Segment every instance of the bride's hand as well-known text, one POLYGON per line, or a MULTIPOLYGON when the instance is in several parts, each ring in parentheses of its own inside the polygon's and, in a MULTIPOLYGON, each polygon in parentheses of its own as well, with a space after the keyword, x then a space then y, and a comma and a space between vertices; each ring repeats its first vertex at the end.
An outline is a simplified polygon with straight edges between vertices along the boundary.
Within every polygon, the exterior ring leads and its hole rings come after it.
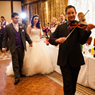
POLYGON ((31 47, 33 47, 32 43, 28 45, 31 47))

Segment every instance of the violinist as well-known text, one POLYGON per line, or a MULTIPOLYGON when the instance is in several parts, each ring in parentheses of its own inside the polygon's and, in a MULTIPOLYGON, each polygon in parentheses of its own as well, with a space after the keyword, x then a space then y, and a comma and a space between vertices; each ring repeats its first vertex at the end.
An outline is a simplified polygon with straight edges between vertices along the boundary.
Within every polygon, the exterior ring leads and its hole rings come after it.
POLYGON ((84 65, 85 64, 83 56, 81 51, 80 44, 84 44, 87 40, 89 37, 91 33, 91 29, 95 28, 95 26, 92 24, 88 24, 86 28, 87 29, 82 29, 78 27, 74 26, 76 27, 73 31, 71 35, 67 38, 68 34, 73 30, 71 29, 69 29, 69 24, 74 21, 75 21, 75 20, 77 13, 75 7, 71 5, 68 5, 65 10, 65 13, 67 17, 68 21, 65 23, 61 25, 59 25, 51 36, 49 40, 49 42, 53 45, 58 45, 59 43, 59 50, 58 59, 57 63, 60 67, 63 78, 64 90, 64 95, 75 95, 76 89, 76 84, 77 80, 81 65, 84 65))

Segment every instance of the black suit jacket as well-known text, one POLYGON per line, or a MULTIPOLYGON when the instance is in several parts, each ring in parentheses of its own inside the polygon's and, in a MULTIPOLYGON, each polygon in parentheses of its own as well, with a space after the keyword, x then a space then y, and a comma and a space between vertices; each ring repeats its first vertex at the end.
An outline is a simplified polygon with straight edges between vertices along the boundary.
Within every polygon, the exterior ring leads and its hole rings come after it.
MULTIPOLYGON (((2 48, 5 48, 6 47, 6 43, 7 39, 10 41, 8 42, 11 53, 13 53, 15 51, 16 47, 16 37, 14 28, 12 23, 11 23, 7 25, 6 25, 3 39, 2 48)), ((21 38, 24 49, 26 50, 26 41, 30 42, 28 43, 31 44, 32 42, 27 33, 26 32, 25 26, 22 24, 18 23, 20 32, 21 34, 21 38)))
MULTIPOLYGON (((87 40, 91 33, 91 32, 92 31, 88 32, 85 30, 79 29, 81 28, 76 28, 74 31, 67 40, 63 43, 59 45, 59 49, 58 60, 57 64, 61 66, 64 66, 66 63, 68 59, 72 67, 76 67, 84 64, 84 59, 81 51, 80 44, 82 44, 86 43, 87 40)), ((70 30, 68 31, 67 27, 67 23, 65 23, 63 24, 58 26, 55 31, 51 36, 49 40, 50 43, 54 45, 58 45, 59 44, 55 42, 55 40, 61 37, 65 37, 69 34, 70 30)))

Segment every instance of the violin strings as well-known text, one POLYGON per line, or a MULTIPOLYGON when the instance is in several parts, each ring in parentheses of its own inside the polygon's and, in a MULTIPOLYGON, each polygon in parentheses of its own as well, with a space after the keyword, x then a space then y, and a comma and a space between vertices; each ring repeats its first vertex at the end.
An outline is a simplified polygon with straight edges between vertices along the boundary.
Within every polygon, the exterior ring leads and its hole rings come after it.
POLYGON ((78 23, 82 22, 81 21, 84 17, 89 11, 90 10, 88 10, 81 19, 77 24, 69 34, 67 35, 66 39, 67 41, 67 39, 72 33, 78 25, 78 23))

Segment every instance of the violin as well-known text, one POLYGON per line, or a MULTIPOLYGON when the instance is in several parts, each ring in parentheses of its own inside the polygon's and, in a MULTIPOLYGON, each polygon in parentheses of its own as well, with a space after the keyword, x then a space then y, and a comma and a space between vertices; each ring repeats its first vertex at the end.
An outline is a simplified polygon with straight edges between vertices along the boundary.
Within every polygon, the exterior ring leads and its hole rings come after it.
POLYGON ((79 22, 75 20, 76 21, 72 21, 69 25, 70 30, 71 30, 76 27, 83 29, 86 29, 88 24, 81 22, 79 22))

